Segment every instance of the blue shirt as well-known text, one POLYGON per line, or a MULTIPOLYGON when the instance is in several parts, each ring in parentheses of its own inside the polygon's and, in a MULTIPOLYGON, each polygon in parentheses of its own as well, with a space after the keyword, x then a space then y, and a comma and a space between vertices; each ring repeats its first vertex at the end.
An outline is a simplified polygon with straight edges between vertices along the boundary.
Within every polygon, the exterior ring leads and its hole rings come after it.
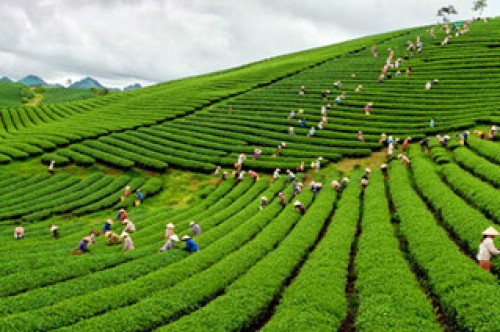
POLYGON ((199 249, 196 243, 191 239, 187 239, 186 242, 185 250, 189 252, 197 252, 199 249))
POLYGON ((143 200, 143 196, 142 192, 138 192, 137 195, 139 200, 143 200))
POLYGON ((83 252, 88 252, 87 246, 87 242, 84 240, 82 240, 79 245, 78 249, 82 251, 83 252))
POLYGON ((103 232, 106 232, 111 230, 111 225, 107 222, 106 221, 103 227, 103 232))

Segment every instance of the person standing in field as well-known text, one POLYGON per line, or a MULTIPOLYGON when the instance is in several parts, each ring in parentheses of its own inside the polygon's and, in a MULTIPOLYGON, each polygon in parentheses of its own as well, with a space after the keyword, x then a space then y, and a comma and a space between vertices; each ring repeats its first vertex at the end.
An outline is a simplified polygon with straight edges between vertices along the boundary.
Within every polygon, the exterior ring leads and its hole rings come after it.
POLYGON ((268 205, 268 200, 266 196, 262 196, 260 202, 260 204, 259 209, 262 210, 268 205))
POLYGON ((50 231, 52 234, 53 239, 58 239, 59 237, 59 233, 58 226, 56 224, 52 224, 50 228, 50 231))
POLYGON ((125 197, 129 197, 130 196, 130 192, 131 188, 130 186, 126 186, 124 192, 125 197))
POLYGON ((49 165, 49 166, 48 170, 51 175, 55 174, 54 173, 55 162, 56 161, 52 160, 49 165))
POLYGON ((492 267, 491 259, 491 255, 499 255, 500 251, 495 247, 494 242, 495 237, 500 234, 495 228, 491 227, 482 232, 482 239, 479 247, 479 251, 477 257, 479 264, 482 269, 487 271, 491 271, 491 265, 492 267))

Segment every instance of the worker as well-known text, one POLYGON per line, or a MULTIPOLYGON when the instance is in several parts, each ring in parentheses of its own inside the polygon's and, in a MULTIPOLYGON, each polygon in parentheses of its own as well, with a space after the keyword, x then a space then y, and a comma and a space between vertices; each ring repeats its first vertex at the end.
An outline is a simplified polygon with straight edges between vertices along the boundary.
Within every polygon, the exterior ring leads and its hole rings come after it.
POLYGON ((420 145, 422 152, 427 152, 428 154, 429 150, 429 138, 427 137, 423 139, 422 139, 419 144, 420 144, 420 145))
POLYGON ((214 177, 218 177, 219 173, 220 173, 221 167, 220 165, 217 165, 214 172, 214 177))
POLYGON ((286 202, 285 194, 282 192, 281 191, 278 195, 280 202, 280 204, 283 206, 281 207, 285 207, 287 203, 286 202))
POLYGON ((402 150, 403 152, 407 152, 409 147, 409 142, 411 141, 411 137, 410 136, 406 136, 406 137, 403 142, 402 146, 402 150))
POLYGON ((365 142, 362 131, 359 131, 357 137, 358 141, 359 141, 363 143, 365 142))
POLYGON ((495 228, 489 226, 482 234, 482 239, 479 247, 479 251, 477 257, 477 259, 481 268, 487 271, 491 271, 491 255, 500 255, 500 250, 495 247, 494 242, 494 238, 500 234, 495 228))
POLYGON ((198 246, 188 235, 184 235, 181 240, 186 242, 186 244, 184 250, 185 250, 192 253, 193 252, 198 252, 199 250, 198 246))
POLYGON ((281 170, 280 168, 276 168, 273 174, 273 179, 275 182, 278 178, 279 179, 280 174, 281 170))
POLYGON ((304 215, 306 211, 306 210, 305 206, 299 201, 297 199, 294 203, 294 208, 300 212, 302 216, 303 215, 304 215))
POLYGON ((166 224, 166 231, 165 238, 170 238, 173 234, 174 236, 174 232, 173 229, 175 228, 174 224, 170 223, 166 224))
POLYGON ((201 234, 201 228, 198 224, 193 221, 192 220, 189 224, 189 225, 192 229, 193 231, 193 235, 196 236, 201 234))
POLYGON ((371 107, 372 109, 373 104, 374 103, 370 102, 366 104, 364 108, 364 111, 365 115, 370 115, 371 107))
POLYGON ((108 239, 106 244, 110 246, 118 244, 122 242, 122 238, 118 235, 115 233, 111 231, 109 231, 105 233, 105 237, 108 239))
POLYGON ((254 182, 258 180, 259 178, 259 177, 258 173, 252 170, 249 170, 248 173, 250 176, 254 181, 254 182))
POLYGON ((361 193, 365 193, 364 192, 368 184, 368 178, 364 177, 362 177, 361 182, 361 193))
POLYGON ((304 172, 305 170, 305 162, 303 161, 302 160, 300 165, 296 167, 296 172, 304 172))
POLYGON ((17 239, 23 239, 24 237, 24 232, 25 232, 23 227, 21 226, 16 226, 14 232, 14 238, 17 239))
POLYGON ((289 180, 291 182, 293 182, 294 181, 296 176, 295 175, 290 169, 287 169, 286 173, 288 174, 289 180))
POLYGON ((130 193, 131 186, 130 188, 130 186, 126 186, 124 192, 125 197, 129 197, 130 193))
POLYGON ((102 231, 102 233, 105 233, 112 230, 113 220, 109 219, 108 218, 104 224, 102 231))
POLYGON ((80 242, 77 250, 79 251, 79 254, 84 253, 90 252, 88 248, 87 249, 88 240, 87 238, 83 238, 80 242))
POLYGON ((266 196, 262 196, 260 202, 260 204, 259 209, 262 210, 268 205, 268 200, 266 196))
POLYGON ((388 174, 388 168, 387 164, 383 163, 380 167, 382 173, 384 177, 384 180, 387 181, 389 179, 388 174))
POLYGON ((94 230, 91 230, 88 236, 86 237, 89 239, 89 243, 91 244, 95 244, 96 242, 96 234, 94 230))
POLYGON ((125 209, 121 208, 118 213, 117 216, 116 220, 124 221, 124 220, 128 218, 128 215, 125 209))
POLYGON ((134 224, 131 220, 127 219, 124 222, 125 227, 123 231, 124 232, 132 233, 136 231, 136 228, 134 224))
POLYGON ((144 199, 144 195, 143 194, 140 190, 141 189, 137 189, 136 193, 137 195, 138 200, 141 204, 143 200, 144 199))
POLYGON ((179 240, 178 236, 174 234, 175 235, 170 236, 165 244, 161 247, 159 251, 162 252, 173 249, 175 249, 175 243, 179 241, 179 240))
POLYGON ((122 234, 123 242, 124 242, 123 251, 125 251, 134 250, 135 248, 134 244, 130 236, 127 232, 125 232, 122 234))
POLYGON ((349 178, 347 177, 343 177, 341 181, 341 190, 342 190, 347 187, 349 180, 349 178))
POLYGON ((255 160, 254 161, 258 159, 262 152, 262 150, 257 148, 255 149, 254 150, 253 155, 253 159, 251 160, 255 160))
POLYGON ((55 161, 53 160, 52 160, 49 165, 49 166, 48 170, 51 175, 54 174, 55 161))
POLYGON ((52 234, 53 239, 58 239, 59 237, 59 233, 58 226, 56 224, 52 224, 50 228, 50 231, 52 234))
POLYGON ((401 159, 402 164, 406 167, 408 167, 410 163, 410 159, 408 157, 403 154, 399 154, 398 157, 400 159, 401 159))
POLYGON ((333 180, 331 183, 332 189, 334 189, 336 191, 340 191, 341 187, 341 185, 337 180, 333 180))
POLYGON ((490 129, 488 137, 490 139, 488 140, 495 141, 497 132, 497 127, 496 125, 492 125, 490 129))

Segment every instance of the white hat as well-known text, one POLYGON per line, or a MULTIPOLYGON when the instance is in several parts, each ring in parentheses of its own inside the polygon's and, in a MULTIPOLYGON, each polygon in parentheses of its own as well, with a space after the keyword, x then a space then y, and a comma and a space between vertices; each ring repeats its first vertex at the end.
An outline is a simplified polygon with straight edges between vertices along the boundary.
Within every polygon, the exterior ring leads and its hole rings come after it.
POLYGON ((177 242, 179 241, 179 239, 177 235, 174 234, 170 236, 169 239, 170 239, 177 242))
POLYGON ((187 235, 184 235, 182 238, 182 240, 186 240, 191 238, 187 235))
POLYGON ((366 167, 365 170, 366 173, 371 173, 371 169, 368 167, 366 167))
POLYGON ((107 223, 111 225, 113 225, 113 220, 111 219, 107 219, 107 223))
POLYGON ((495 228, 490 226, 486 230, 482 232, 482 235, 492 236, 496 236, 500 235, 500 234, 495 228))
POLYGON ((294 206, 299 206, 297 205, 303 204, 299 201, 297 199, 294 203, 294 206))
POLYGON ((123 231, 121 235, 123 237, 127 237, 130 235, 125 231, 123 231))
POLYGON ((126 209, 122 208, 118 211, 121 212, 125 212, 125 210, 126 209))
POLYGON ((196 222, 192 221, 189 223, 189 226, 193 226, 195 223, 196 222))
POLYGON ((171 223, 167 223, 169 224, 166 224, 166 228, 173 228, 176 226, 171 223))

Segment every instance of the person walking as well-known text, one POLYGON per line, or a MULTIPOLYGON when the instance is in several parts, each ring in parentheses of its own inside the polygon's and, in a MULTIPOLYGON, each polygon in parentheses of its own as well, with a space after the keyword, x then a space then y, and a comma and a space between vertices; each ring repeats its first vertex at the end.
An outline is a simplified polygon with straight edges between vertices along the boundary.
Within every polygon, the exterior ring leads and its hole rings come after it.
POLYGON ((491 255, 500 255, 500 250, 495 247, 494 242, 494 238, 500 234, 495 228, 491 227, 482 232, 482 239, 479 247, 479 251, 477 257, 479 264, 482 269, 487 271, 491 271, 491 265, 492 267, 491 259, 491 255))

